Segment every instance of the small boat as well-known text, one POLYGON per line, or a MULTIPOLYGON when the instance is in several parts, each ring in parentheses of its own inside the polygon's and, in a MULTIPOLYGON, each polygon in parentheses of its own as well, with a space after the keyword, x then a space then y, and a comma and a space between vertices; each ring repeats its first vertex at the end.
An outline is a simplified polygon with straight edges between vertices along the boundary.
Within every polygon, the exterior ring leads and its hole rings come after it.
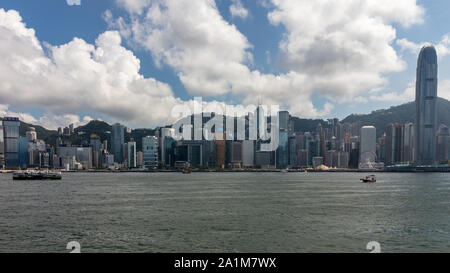
POLYGON ((192 172, 192 170, 190 169, 186 169, 186 168, 182 170, 182 173, 185 174, 191 174, 192 172))
POLYGON ((61 172, 41 171, 27 171, 23 172, 17 172, 13 173, 13 180, 61 180, 62 178, 61 172))
POLYGON ((364 183, 372 183, 376 182, 376 178, 375 175, 369 175, 365 177, 361 179, 360 180, 364 183))

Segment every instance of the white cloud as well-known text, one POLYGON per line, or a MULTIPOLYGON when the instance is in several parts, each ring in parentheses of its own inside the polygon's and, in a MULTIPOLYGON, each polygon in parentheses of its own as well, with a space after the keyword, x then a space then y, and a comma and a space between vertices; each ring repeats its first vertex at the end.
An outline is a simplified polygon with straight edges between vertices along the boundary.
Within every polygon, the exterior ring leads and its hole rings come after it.
MULTIPOLYGON (((139 74, 140 66, 140 60, 130 51, 121 46, 121 38, 118 32, 108 31, 99 36, 94 45, 90 44, 79 38, 75 38, 69 43, 58 46, 47 45, 46 54, 33 29, 26 27, 17 11, 0 9, 0 101, 8 104, 12 107, 22 109, 27 107, 45 109, 45 115, 35 119, 31 115, 16 113, 25 121, 41 124, 53 128, 63 125, 67 122, 76 123, 81 119, 72 113, 90 113, 113 120, 139 126, 164 125, 172 121, 170 115, 172 107, 178 104, 188 103, 175 98, 169 85, 150 78, 146 78, 139 74)), ((4 105, 2 111, 7 111, 4 105)))
POLYGON ((232 0, 232 5, 230 5, 229 9, 232 16, 233 17, 238 17, 244 19, 246 19, 248 16, 248 11, 243 5, 241 1, 242 0, 232 0))
POLYGON ((76 5, 81 5, 81 0, 66 0, 67 4, 71 6, 76 5))
POLYGON ((280 44, 281 66, 286 72, 276 75, 249 69, 249 62, 253 47, 242 33, 233 25, 225 21, 218 10, 214 0, 169 0, 165 1, 157 0, 146 3, 141 1, 117 0, 130 13, 127 18, 108 19, 112 26, 117 27, 130 43, 143 47, 151 52, 157 65, 167 65, 173 68, 190 94, 209 96, 231 94, 242 98, 244 103, 256 103, 257 98, 262 98, 264 103, 287 105, 290 111, 303 117, 314 117, 324 112, 315 108, 311 100, 311 95, 316 92, 335 102, 351 101, 365 92, 385 86, 387 82, 386 74, 403 70, 406 66, 391 45, 396 38, 394 23, 406 27, 421 23, 424 11, 414 0, 387 1, 369 0, 308 1, 271 0, 271 5, 265 4, 269 9, 268 18, 272 24, 285 26, 286 32, 280 44))
MULTIPOLYGON (((403 39, 398 39, 396 43, 400 47, 402 51, 408 51, 412 53, 413 54, 418 55, 420 51, 423 46, 429 44, 429 42, 414 43, 405 38, 401 38, 403 39)), ((442 36, 441 40, 434 45, 436 49, 439 58, 441 58, 449 54, 450 54, 450 34, 446 34, 442 36)))

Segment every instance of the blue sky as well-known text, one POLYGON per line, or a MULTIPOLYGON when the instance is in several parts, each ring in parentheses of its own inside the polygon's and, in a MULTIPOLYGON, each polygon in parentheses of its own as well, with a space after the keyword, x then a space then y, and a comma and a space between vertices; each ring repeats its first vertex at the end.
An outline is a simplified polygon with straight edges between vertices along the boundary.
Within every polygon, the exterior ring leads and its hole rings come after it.
MULTIPOLYGON (((195 95, 202 95, 205 101, 216 101, 237 104, 251 101, 252 97, 262 97, 263 101, 279 103, 295 114, 317 113, 308 117, 330 118, 335 117, 343 118, 352 113, 364 113, 413 100, 411 90, 406 91, 415 78, 417 52, 414 46, 405 46, 397 41, 403 39, 418 47, 423 42, 442 43, 443 52, 439 62, 439 79, 445 83, 450 79, 449 57, 445 51, 447 44, 441 42, 443 36, 450 32, 450 2, 443 0, 414 1, 404 0, 404 7, 391 7, 402 11, 407 7, 419 7, 425 12, 421 15, 405 13, 400 19, 391 15, 373 16, 384 21, 384 25, 396 30, 395 38, 385 44, 377 42, 367 47, 389 48, 394 49, 399 61, 390 67, 370 68, 371 64, 361 66, 360 70, 369 69, 367 73, 355 77, 368 77, 367 82, 361 82, 359 87, 353 87, 351 81, 345 78, 328 83, 324 82, 328 76, 318 77, 304 93, 301 88, 310 82, 298 80, 298 86, 293 86, 294 79, 288 78, 286 82, 286 90, 277 91, 277 83, 267 82, 268 86, 274 86, 273 91, 259 90, 245 79, 245 83, 226 78, 221 86, 231 86, 229 91, 215 90, 211 93, 200 85, 211 79, 201 76, 206 73, 203 66, 195 74, 196 65, 187 63, 187 57, 171 60, 174 56, 171 47, 161 50, 145 43, 145 34, 155 43, 170 44, 189 52, 191 48, 183 47, 183 41, 157 40, 151 35, 156 28, 165 31, 166 21, 148 21, 143 14, 149 11, 144 6, 141 13, 131 9, 126 0, 81 0, 81 5, 68 5, 65 0, 2 0, 0 9, 18 11, 27 28, 34 28, 36 36, 50 59, 53 53, 45 45, 60 46, 68 44, 76 37, 94 46, 98 37, 106 31, 115 30, 120 32, 121 46, 130 51, 140 60, 139 73, 146 79, 152 79, 167 85, 171 90, 173 99, 186 102, 192 100, 195 95), (151 25, 144 34, 125 35, 133 22, 142 26, 151 25), (305 100, 310 101, 313 106, 296 107, 305 100), (376 75, 385 79, 383 84, 375 82, 376 75), (292 93, 292 98, 276 100, 286 94, 292 93), (111 21, 104 18, 106 10, 112 15, 111 21), (117 23, 121 17, 127 25, 120 27, 117 23), (384 94, 392 94, 386 99, 379 99, 384 94), (331 106, 328 111, 322 111, 327 104, 331 106), (397 67, 401 61, 405 65, 401 68, 397 67), (246 88, 256 91, 240 91, 246 88), (332 87, 338 85, 335 93, 332 87), (415 22, 414 16, 421 17, 415 22)), ((283 10, 289 4, 281 4, 282 0, 248 1, 215 0, 220 17, 227 25, 219 25, 230 31, 233 24, 237 29, 229 36, 238 40, 230 44, 230 52, 251 53, 251 61, 235 56, 236 64, 223 64, 237 67, 272 77, 287 75, 293 71, 301 75, 308 62, 298 61, 298 69, 285 64, 299 56, 299 51, 292 52, 281 48, 283 41, 292 48, 298 47, 291 35, 300 32, 304 35, 305 29, 296 30, 294 25, 289 26, 289 10, 283 10), (230 6, 239 3, 249 13, 245 18, 231 15, 230 6), (280 10, 278 24, 271 20, 269 14, 275 10, 280 10), (243 42, 241 35, 248 41, 243 42)), ((121 121, 135 127, 161 125, 162 118, 137 119, 125 108, 117 110, 124 116, 92 106, 82 107, 51 107, 43 102, 34 104, 17 99, 9 101, 8 97, 0 95, 4 113, 22 113, 24 118, 51 127, 70 121, 82 123, 90 118, 100 118, 110 122, 121 121), (66 116, 60 120, 54 116, 66 116), (50 114, 51 118, 41 118, 50 114)), ((228 62, 226 58, 211 59, 209 55, 205 60, 212 66, 221 66, 220 61, 228 62)), ((444 84, 439 91, 441 96, 449 98, 447 91, 448 84, 444 84)), ((327 55, 317 61, 329 65, 327 57, 336 58, 327 55)), ((313 54, 310 48, 301 52, 303 57, 313 54)), ((149 99, 150 105, 138 106, 152 109, 156 105, 149 99)), ((207 25, 213 25, 218 20, 214 16, 207 25)), ((387 54, 380 56, 379 62, 385 62, 387 54)), ((156 116, 151 110, 141 113, 156 116)), ((317 38, 317 33, 313 33, 316 44, 321 37, 317 38)), ((89 90, 79 95, 89 97, 89 90)), ((374 37, 362 34, 363 40, 374 37)), ((217 47, 214 41, 210 41, 211 47, 217 47)), ((369 17, 374 15, 373 11, 368 11, 369 17)), ((248 81, 261 79, 255 76, 248 81)), ((216 82, 206 82, 214 87, 216 82)), ((348 37, 358 37, 353 33, 348 37)), ((168 10, 173 7, 162 7, 168 10)), ((325 31, 322 36, 328 37, 325 31)), ((314 25, 320 27, 321 22, 314 25)))

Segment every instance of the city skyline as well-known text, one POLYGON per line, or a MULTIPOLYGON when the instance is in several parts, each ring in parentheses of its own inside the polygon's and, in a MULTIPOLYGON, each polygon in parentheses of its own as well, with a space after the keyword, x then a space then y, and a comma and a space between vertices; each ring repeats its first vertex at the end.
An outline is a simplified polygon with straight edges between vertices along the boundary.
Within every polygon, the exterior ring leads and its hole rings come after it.
POLYGON ((21 45, 8 44, 8 51, 19 58, 2 57, 0 65, 16 67, 27 67, 41 75, 31 73, 25 78, 22 69, 9 69, 0 88, 0 113, 4 116, 19 116, 25 121, 52 129, 68 124, 82 125, 93 117, 112 122, 117 121, 135 128, 162 125, 172 104, 191 102, 194 96, 202 95, 206 101, 233 104, 256 104, 259 99, 265 104, 279 104, 294 115, 304 118, 344 117, 352 113, 364 113, 413 100, 416 55, 426 41, 434 43, 439 52, 440 78, 439 88, 441 97, 450 98, 450 65, 447 60, 449 40, 446 31, 447 22, 439 16, 449 3, 442 1, 431 2, 407 0, 383 3, 384 10, 379 10, 373 1, 333 1, 335 13, 329 15, 323 2, 298 1, 292 7, 289 1, 219 1, 205 0, 159 3, 151 6, 148 1, 85 1, 70 6, 62 0, 57 2, 3 1, 1 32, 5 42, 17 37, 21 45), (177 14, 194 12, 205 11, 192 22, 177 14), (203 21, 218 28, 196 28, 203 21), (134 23, 142 31, 136 34, 128 27, 134 23), (347 12, 356 15, 350 20, 342 15, 347 12), (46 9, 52 16, 33 11, 46 9), (161 36, 152 35, 154 29, 161 30, 161 36), (354 25, 371 26, 362 29, 354 25), (336 33, 336 26, 344 26, 336 33), (64 82, 64 88, 55 87, 64 82), (69 17, 75 20, 58 20, 69 17), (168 25, 178 26, 171 30, 168 25), (75 18, 84 18, 83 23, 75 18), (298 13, 304 16, 291 16, 298 13))

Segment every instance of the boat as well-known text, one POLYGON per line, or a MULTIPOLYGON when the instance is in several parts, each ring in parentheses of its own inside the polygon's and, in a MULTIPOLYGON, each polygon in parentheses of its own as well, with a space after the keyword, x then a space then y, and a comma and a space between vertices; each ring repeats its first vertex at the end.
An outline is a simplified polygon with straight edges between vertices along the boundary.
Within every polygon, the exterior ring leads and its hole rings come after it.
POLYGON ((360 180, 364 183, 372 183, 376 182, 376 178, 375 175, 369 175, 365 177, 361 179, 360 180))
POLYGON ((27 171, 23 172, 17 172, 13 173, 13 180, 61 180, 62 178, 61 172, 43 171, 27 171))

